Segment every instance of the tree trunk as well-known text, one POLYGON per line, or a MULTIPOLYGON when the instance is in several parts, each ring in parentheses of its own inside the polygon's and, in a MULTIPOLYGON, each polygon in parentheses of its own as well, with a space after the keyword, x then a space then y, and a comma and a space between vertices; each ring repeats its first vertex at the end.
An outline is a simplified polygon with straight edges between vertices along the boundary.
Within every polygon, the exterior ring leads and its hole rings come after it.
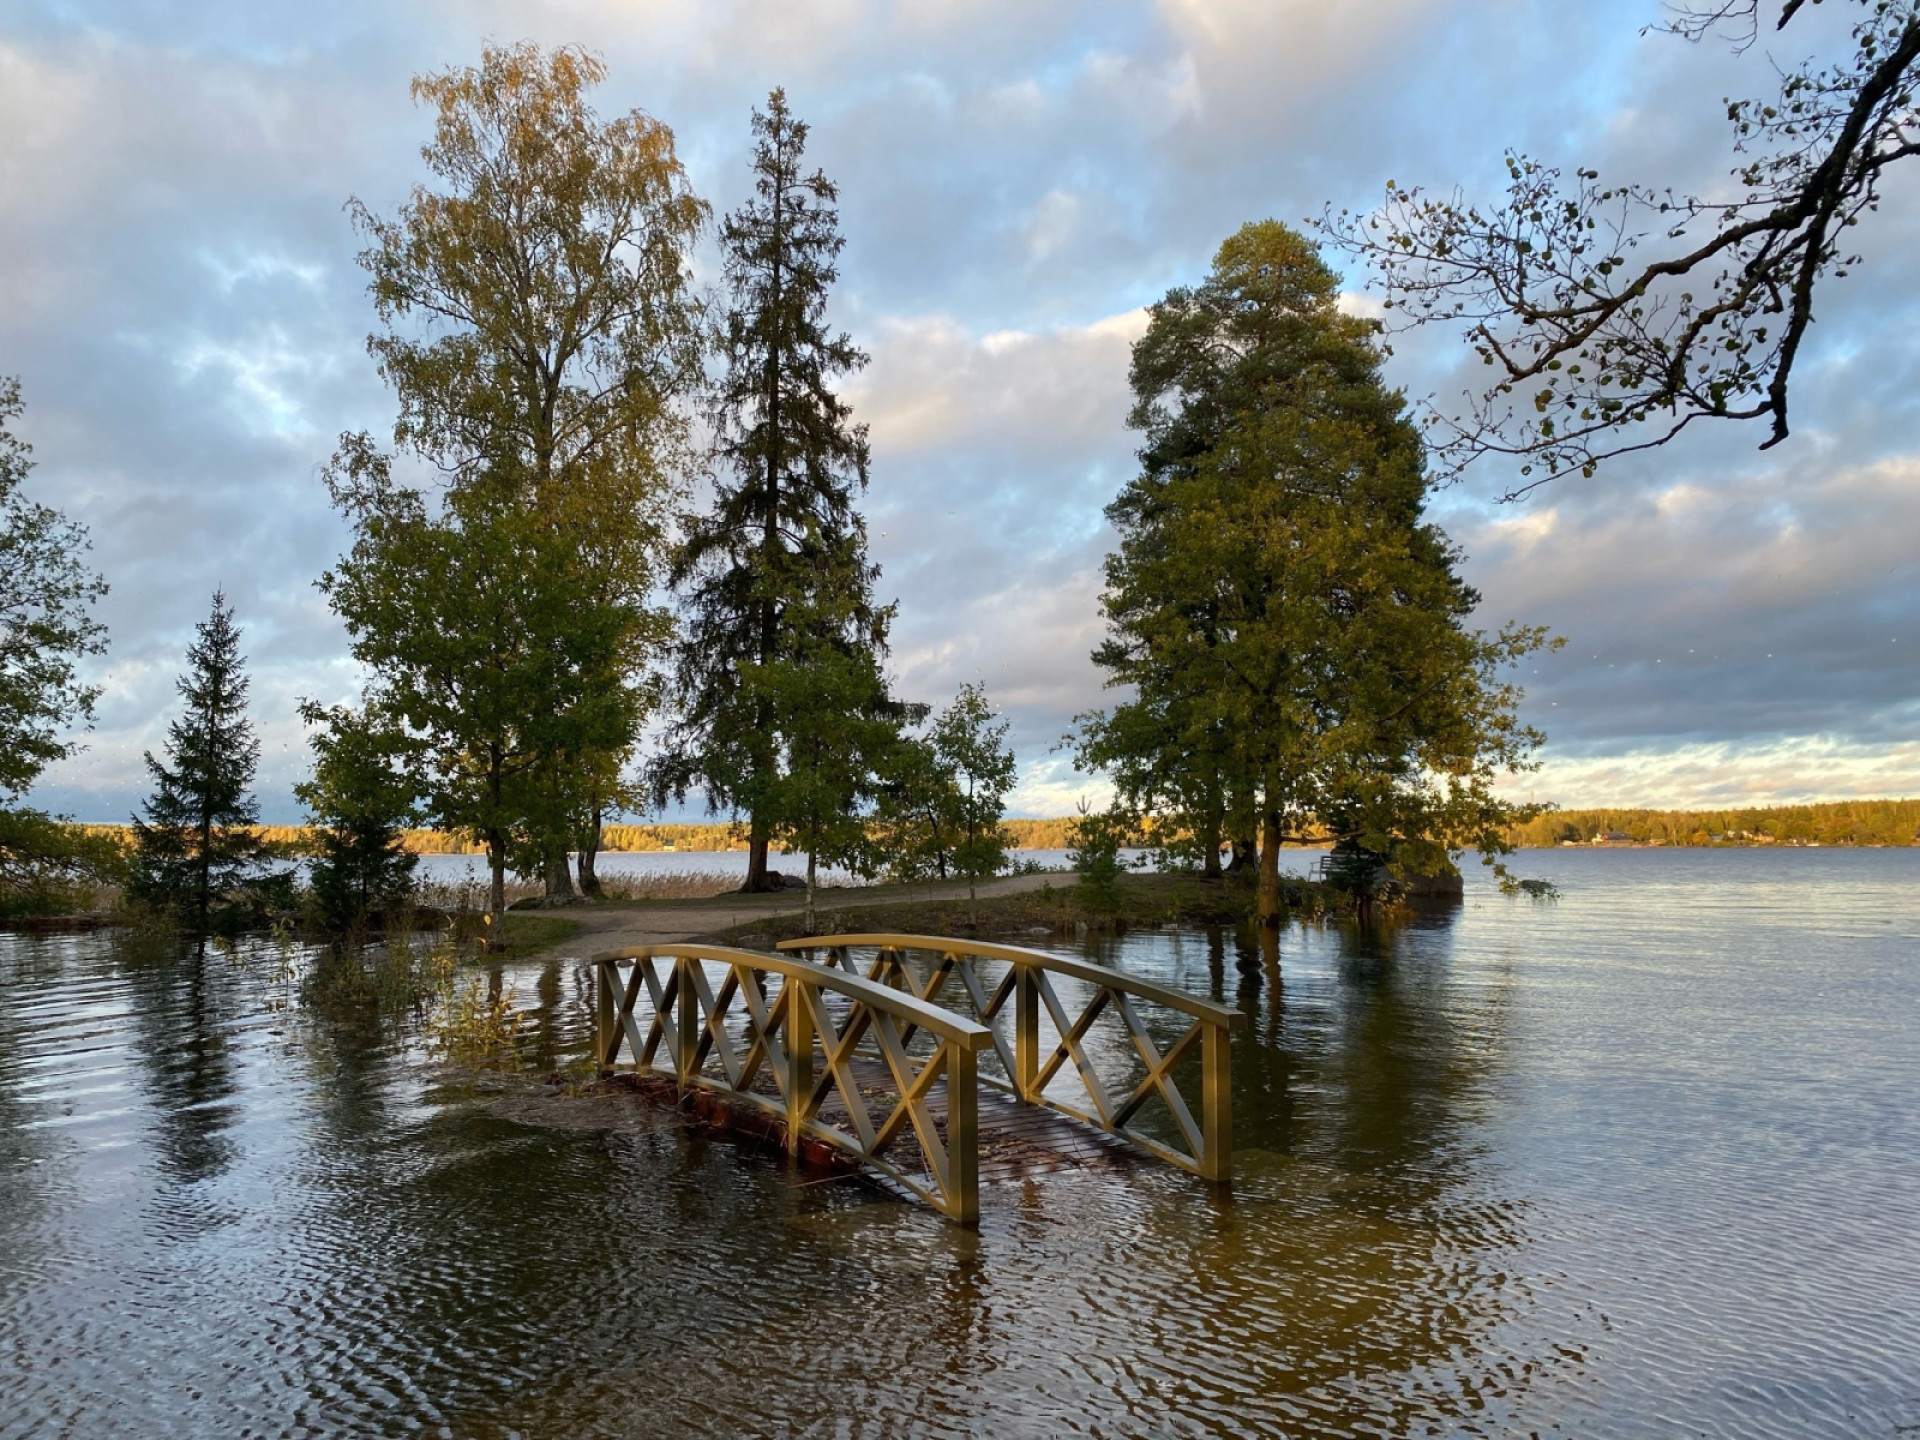
POLYGON ((1226 870, 1226 874, 1239 874, 1255 867, 1257 862, 1257 843, 1252 836, 1236 836, 1231 841, 1231 860, 1226 870))
POLYGON ((196 894, 196 933, 203 935, 209 930, 210 902, 210 856, 212 833, 210 826, 203 823, 200 836, 200 851, 198 859, 198 876, 196 894))
POLYGON ((544 868, 545 891, 548 899, 572 899, 575 895, 571 876, 568 852, 563 848, 556 848, 548 852, 544 868))
POLYGON ((1217 880, 1222 879, 1222 869, 1220 860, 1221 822, 1217 815, 1207 814, 1201 817, 1199 840, 1202 848, 1202 875, 1204 879, 1217 880))
POLYGON ((968 872, 970 927, 978 929, 977 897, 975 885, 975 876, 972 871, 968 872))
POLYGON ((756 814, 750 822, 749 857, 747 877, 740 890, 745 893, 760 893, 770 889, 768 876, 769 828, 762 817, 756 814))
POLYGON ((1261 813, 1261 845, 1258 864, 1257 912, 1261 928, 1277 930, 1280 923, 1281 904, 1279 875, 1280 817, 1277 810, 1269 808, 1261 813))
POLYGON ((490 874, 488 921, 489 927, 488 940, 492 942, 501 923, 505 908, 504 888, 505 872, 505 839, 496 833, 488 836, 488 851, 490 874))
MULTIPOLYGON (((777 318, 769 340, 765 369, 767 444, 762 545, 763 585, 769 583, 766 577, 779 572, 772 559, 779 548, 779 502, 782 456, 780 403, 782 360, 777 318)), ((749 894, 769 891, 768 860, 770 829, 768 818, 757 806, 750 822, 748 875, 741 889, 749 894)), ((774 240, 770 276, 771 303, 767 313, 779 317, 782 285, 780 258, 785 237, 782 229, 784 187, 775 183, 772 198, 774 240)), ((762 665, 772 664, 779 647, 778 614, 773 596, 767 594, 760 601, 759 659, 762 665)), ((769 718, 763 698, 756 724, 763 744, 769 734, 769 718)), ((761 760, 770 770, 774 762, 770 756, 761 760)), ((812 901, 809 885, 809 914, 812 901)))
POLYGON ((592 813, 591 820, 578 856, 579 889, 582 895, 596 900, 602 897, 603 890, 596 873, 596 856, 601 844, 603 828, 602 811, 596 806, 592 813))
POLYGON ((808 853, 806 884, 805 933, 810 936, 817 934, 815 893, 816 881, 816 862, 814 852, 810 849, 808 853))

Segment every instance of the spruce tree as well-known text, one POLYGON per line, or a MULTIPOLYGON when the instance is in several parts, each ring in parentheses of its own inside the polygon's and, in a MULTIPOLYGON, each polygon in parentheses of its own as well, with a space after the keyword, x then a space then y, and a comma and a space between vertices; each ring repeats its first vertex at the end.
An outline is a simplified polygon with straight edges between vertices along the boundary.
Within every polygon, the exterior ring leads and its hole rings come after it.
POLYGON ((782 733, 781 715, 822 720, 819 708, 788 705, 795 676, 824 645, 846 658, 833 687, 850 718, 886 716, 892 707, 879 666, 893 609, 874 605, 864 523, 853 501, 868 479, 868 439, 830 383, 867 363, 850 338, 827 327, 825 312, 840 247, 835 187, 821 171, 801 168, 808 130, 775 89, 764 113, 753 113, 755 195, 722 224, 727 306, 716 341, 726 364, 715 402, 716 455, 722 471, 711 512, 691 519, 673 580, 685 598, 689 624, 678 662, 681 714, 668 751, 653 772, 660 801, 702 785, 712 803, 750 816, 749 891, 769 888, 768 841, 806 818, 786 811, 785 769, 797 742, 803 749, 821 737, 782 733))
POLYGON ((246 713, 247 680, 232 611, 221 590, 215 590, 210 618, 196 627, 196 639, 188 651, 188 670, 177 683, 188 712, 169 726, 166 764, 147 752, 144 758, 156 788, 134 820, 135 860, 130 890, 136 900, 178 914, 196 933, 204 934, 219 913, 229 908, 235 892, 254 876, 267 852, 255 832, 259 808, 251 792, 260 749, 246 713))

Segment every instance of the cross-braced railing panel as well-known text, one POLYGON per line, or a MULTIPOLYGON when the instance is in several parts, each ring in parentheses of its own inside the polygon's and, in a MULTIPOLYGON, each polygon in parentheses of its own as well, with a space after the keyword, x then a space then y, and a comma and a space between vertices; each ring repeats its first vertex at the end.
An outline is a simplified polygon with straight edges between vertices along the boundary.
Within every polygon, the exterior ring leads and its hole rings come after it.
POLYGON ((978 1212, 977 1053, 992 1043, 991 1030, 893 987, 799 958, 718 947, 669 944, 598 954, 596 1062, 613 1069, 625 1050, 637 1068, 723 1095, 777 1117, 791 1151, 810 1136, 849 1154, 964 1224, 976 1223, 978 1212), (906 1134, 912 1135, 922 1168, 894 1164, 895 1145, 906 1134))
MULTIPOLYGON (((1218 1183, 1231 1179, 1230 1036, 1245 1020, 1238 1011, 1087 961, 1020 947, 975 943, 943 937, 897 934, 848 934, 784 942, 780 950, 816 952, 844 973, 860 973, 856 951, 872 950, 862 978, 903 991, 926 1004, 969 1006, 978 1022, 990 1028, 992 1048, 1006 1075, 1004 1087, 1024 1103, 1046 1106, 1097 1127, 1171 1163, 1218 1183), (1197 1046, 1200 1051, 1199 1118, 1175 1074, 1197 1046), (1143 1003, 1175 1016, 1175 1033, 1157 1038, 1140 1013, 1143 1003), (1164 1111, 1169 1140, 1144 1132, 1135 1121, 1155 1102, 1164 1111), (1049 1089, 1070 1069, 1087 1098, 1083 1107, 1049 1089), (917 951, 932 958, 922 978, 908 968, 905 957, 917 951), (1128 1056, 1127 1074, 1111 1061, 1116 1052, 1128 1056), (1108 1021, 1096 1044, 1095 1026, 1108 1021)), ((981 1083, 1000 1084, 993 1076, 981 1076, 981 1083)))

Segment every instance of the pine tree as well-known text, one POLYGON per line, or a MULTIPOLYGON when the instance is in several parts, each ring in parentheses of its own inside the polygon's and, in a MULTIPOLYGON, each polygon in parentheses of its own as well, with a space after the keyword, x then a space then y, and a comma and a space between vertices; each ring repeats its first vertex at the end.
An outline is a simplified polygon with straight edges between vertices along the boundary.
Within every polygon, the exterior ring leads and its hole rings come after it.
POLYGON ((807 126, 790 114, 783 91, 773 91, 765 114, 754 112, 756 193, 722 228, 728 305, 717 342, 726 362, 715 405, 716 453, 724 471, 711 513, 692 519, 673 580, 686 599, 689 623, 678 666, 682 712, 671 747, 653 772, 660 801, 702 785, 712 803, 750 816, 749 891, 768 888, 768 841, 802 816, 782 814, 784 742, 775 721, 791 682, 781 674, 826 644, 857 662, 845 673, 865 675, 870 694, 835 687, 852 714, 879 715, 889 704, 878 665, 893 612, 872 602, 877 569, 867 561, 865 525, 853 502, 868 478, 868 438, 829 383, 867 363, 848 336, 830 331, 824 315, 840 249, 835 186, 818 170, 802 173, 807 126))
POLYGON ((1337 309, 1338 280, 1302 236, 1270 220, 1245 226, 1224 244, 1202 286, 1177 289, 1158 305, 1133 353, 1134 425, 1145 432, 1141 471, 1106 512, 1119 534, 1102 603, 1111 630, 1094 660, 1134 696, 1082 730, 1082 756, 1112 767, 1125 799, 1212 842, 1251 808, 1259 820, 1259 915, 1269 931, 1279 923, 1279 845, 1322 826, 1380 856, 1429 870, 1467 846, 1498 851, 1504 829, 1527 811, 1499 800, 1492 787, 1498 772, 1525 767, 1540 737, 1515 718, 1519 692, 1498 673, 1547 641, 1541 629, 1511 624, 1492 636, 1466 627, 1479 597, 1458 575, 1459 552, 1424 513, 1428 488, 1423 447, 1400 394, 1387 388, 1371 326, 1337 309))
POLYGON ((156 788, 133 823, 135 850, 132 895, 143 903, 176 912, 200 935, 258 871, 267 851, 252 827, 258 823, 258 805, 251 792, 260 748, 247 716, 247 680, 232 611, 221 591, 215 590, 210 618, 196 627, 196 640, 188 651, 188 670, 177 683, 188 712, 169 726, 166 765, 147 752, 144 758, 156 788))

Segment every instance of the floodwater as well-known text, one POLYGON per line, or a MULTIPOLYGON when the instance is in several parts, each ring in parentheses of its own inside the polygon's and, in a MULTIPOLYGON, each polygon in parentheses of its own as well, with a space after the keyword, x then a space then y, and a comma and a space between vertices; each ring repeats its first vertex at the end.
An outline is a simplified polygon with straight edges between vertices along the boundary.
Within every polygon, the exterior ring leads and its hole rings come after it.
MULTIPOLYGON (((691 1134, 639 1103, 564 1099, 532 1082, 437 1064, 404 1027, 323 1019, 290 1004, 273 946, 196 958, 126 936, 0 937, 0 1436, 1307 1435, 1905 1436, 1920 1433, 1920 851, 1546 851, 1519 856, 1518 871, 1559 881, 1559 901, 1509 900, 1472 875, 1465 906, 1387 935, 1289 928, 1275 969, 1231 934, 1154 930, 1093 948, 1100 958, 1242 1006, 1251 1022, 1234 1047, 1237 1186, 1226 1201, 1163 1167, 1068 1172, 986 1189, 977 1235, 857 1183, 809 1184, 765 1152, 691 1134)), ((548 1069, 580 1054, 590 990, 571 964, 505 974, 528 1013, 529 1065, 548 1069)))

